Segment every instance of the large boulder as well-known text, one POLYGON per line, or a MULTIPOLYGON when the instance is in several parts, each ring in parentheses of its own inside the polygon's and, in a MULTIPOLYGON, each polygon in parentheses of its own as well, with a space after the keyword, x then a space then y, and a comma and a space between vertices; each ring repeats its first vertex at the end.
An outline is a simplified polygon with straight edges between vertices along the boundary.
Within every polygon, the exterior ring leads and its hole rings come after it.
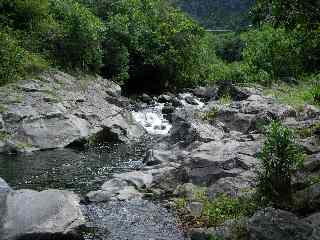
POLYGON ((222 194, 226 194, 232 197, 234 197, 247 194, 248 192, 256 186, 256 176, 253 172, 247 171, 242 173, 235 177, 227 177, 219 179, 218 181, 211 185, 208 189, 208 196, 211 200, 218 196, 222 194))
POLYGON ((57 71, 51 71, 40 76, 40 79, 20 81, 14 86, 8 85, 0 88, 0 105, 2 109, 0 120, 0 136, 6 136, 0 138, 0 151, 13 151, 24 152, 65 147, 71 145, 83 143, 89 140, 106 141, 117 141, 127 143, 142 136, 145 132, 139 124, 135 122, 131 115, 130 110, 124 107, 126 100, 120 96, 121 92, 120 86, 110 81, 101 78, 89 79, 78 79, 70 75, 57 71))
POLYGON ((81 234, 78 232, 85 222, 85 218, 81 211, 79 203, 80 199, 73 193, 68 191, 50 190, 39 192, 31 190, 20 190, 16 191, 11 191, 7 196, 5 204, 0 207, 5 209, 5 214, 1 215, 0 238, 1 240, 32 239, 82 239, 81 234))
POLYGON ((147 167, 144 168, 139 171, 135 171, 118 174, 114 174, 111 179, 107 181, 101 186, 100 190, 96 191, 89 192, 86 197, 91 202, 102 202, 118 200, 125 200, 140 199, 144 196, 146 192, 153 192, 159 194, 170 192, 172 193, 178 184, 185 181, 183 169, 179 169, 179 164, 175 163, 169 163, 163 165, 147 167))
POLYGON ((299 220, 298 217, 291 213, 286 211, 273 209, 274 208, 268 208, 258 212, 249 220, 248 227, 249 239, 252 240, 258 239, 261 240, 282 240, 286 239, 295 240, 315 240, 320 238, 315 238, 314 234, 314 230, 313 226, 302 220, 299 220))
POLYGON ((171 118, 172 120, 172 128, 169 133, 169 136, 165 140, 169 142, 170 145, 174 144, 179 143, 184 147, 186 147, 196 141, 204 142, 208 142, 222 139, 224 135, 224 131, 221 127, 212 125, 206 121, 203 120, 199 114, 199 111, 194 109, 180 109, 173 114, 171 118))
POLYGON ((227 139, 226 140, 214 141, 208 143, 204 143, 194 150, 191 153, 185 161, 188 174, 190 181, 196 184, 210 186, 220 179, 228 177, 236 177, 243 172, 256 168, 258 161, 257 163, 256 155, 259 149, 260 143, 259 141, 238 142, 238 141, 227 139))

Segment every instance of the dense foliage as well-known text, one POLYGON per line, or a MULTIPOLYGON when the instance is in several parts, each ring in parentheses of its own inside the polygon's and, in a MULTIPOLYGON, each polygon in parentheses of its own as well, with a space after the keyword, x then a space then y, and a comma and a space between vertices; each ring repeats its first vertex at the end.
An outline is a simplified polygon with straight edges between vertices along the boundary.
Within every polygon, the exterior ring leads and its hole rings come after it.
MULTIPOLYGON (((259 0, 252 12, 258 27, 250 27, 239 32, 223 34, 207 32, 193 20, 185 14, 171 5, 172 2, 192 9, 199 5, 189 1, 180 2, 169 0, 56 0, 12 0, 0 0, 1 52, 1 66, 0 84, 11 82, 49 67, 61 68, 66 71, 79 71, 99 74, 106 78, 112 79, 124 85, 124 90, 155 92, 167 89, 171 90, 203 84, 210 84, 215 81, 228 80, 239 83, 259 83, 267 85, 280 82, 296 83, 311 76, 319 76, 320 66, 320 33, 318 11, 310 14, 310 9, 317 10, 319 6, 309 1, 294 1, 290 4, 280 0, 267 1, 259 0)), ((227 11, 247 9, 253 1, 242 3, 235 1, 205 1, 206 10, 226 9, 225 6, 234 6, 227 11)), ((213 18, 210 23, 216 23, 213 18)))
POLYGON ((291 29, 297 28, 314 29, 318 29, 320 20, 320 2, 312 0, 293 0, 289 1, 285 0, 257 0, 256 4, 252 11, 254 16, 254 19, 256 23, 263 21, 269 21, 273 22, 276 26, 283 25, 291 29))
MULTIPOLYGON (((153 1, 149 0, 93 1, 86 0, 78 1, 71 0, 61 1, 45 0, 39 1, 1 0, 0 21, 4 29, 3 34, 14 33, 13 43, 24 50, 34 53, 39 54, 54 66, 71 70, 79 70, 88 72, 99 73, 105 77, 129 84, 129 88, 152 90, 157 90, 170 86, 191 86, 205 79, 207 58, 205 43, 205 32, 200 26, 184 14, 170 5, 167 1, 161 0, 153 1)), ((25 76, 22 72, 16 76, 3 76, 3 82, 7 82, 18 78, 18 75, 25 76)))
POLYGON ((172 0, 174 4, 184 10, 198 21, 207 28, 212 29, 240 29, 249 25, 251 21, 249 17, 249 8, 254 4, 255 0, 196 0, 172 0))

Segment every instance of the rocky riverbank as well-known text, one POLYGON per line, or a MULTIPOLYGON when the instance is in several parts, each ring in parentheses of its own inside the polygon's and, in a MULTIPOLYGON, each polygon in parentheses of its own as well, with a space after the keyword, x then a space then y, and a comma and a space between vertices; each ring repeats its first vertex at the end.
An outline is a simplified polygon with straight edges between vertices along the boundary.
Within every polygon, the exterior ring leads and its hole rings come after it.
POLYGON ((141 234, 134 234, 135 239, 159 238, 164 239, 210 239, 210 234, 225 239, 234 239, 232 233, 235 226, 239 226, 239 220, 246 235, 246 239, 292 239, 303 239, 314 240, 319 239, 320 185, 320 141, 319 136, 320 110, 307 104, 301 111, 277 102, 272 98, 264 95, 258 88, 241 88, 225 83, 217 87, 193 89, 179 94, 169 93, 154 97, 144 94, 133 101, 121 96, 121 88, 112 82, 98 78, 85 81, 57 71, 52 71, 35 80, 24 81, 1 89, 0 134, 0 152, 29 152, 40 150, 68 147, 78 147, 90 143, 120 142, 129 144, 145 135, 154 136, 146 153, 142 164, 137 170, 116 172, 107 178, 99 190, 88 192, 83 202, 87 206, 80 211, 79 199, 75 194, 69 191, 50 190, 39 192, 28 190, 14 191, 4 182, 0 182, 0 212, 2 213, 0 233, 7 239, 27 238, 37 232, 39 236, 72 236, 82 237, 78 230, 89 222, 94 223, 95 231, 100 232, 107 239, 121 239, 129 236, 125 229, 136 232, 141 224, 141 234), (263 127, 276 118, 296 131, 299 143, 307 154, 304 167, 296 173, 294 178, 295 198, 301 207, 292 212, 270 208, 257 210, 251 217, 223 223, 217 228, 208 228, 181 222, 188 227, 186 237, 175 218, 164 206, 174 210, 174 198, 183 198, 187 204, 182 221, 196 219, 203 211, 203 203, 194 197, 194 192, 200 189, 208 200, 214 200, 222 193, 234 198, 254 191, 259 163, 257 156, 264 141, 263 127), (26 217, 31 215, 25 209, 34 209, 31 223, 26 217), (17 231, 12 227, 20 225, 21 229, 17 231), (61 212, 69 213, 60 217, 61 212), (90 211, 97 213, 91 217, 90 211))
POLYGON ((139 125, 135 123, 129 110, 130 104, 128 99, 121 97, 121 88, 116 84, 98 77, 94 78, 82 77, 77 78, 61 72, 54 70, 42 75, 37 79, 23 81, 0 88, 0 152, 30 152, 40 150, 60 148, 71 146, 79 146, 89 141, 100 142, 113 142, 117 141, 127 143, 134 139, 142 136, 145 132, 139 125))
MULTIPOLYGON (((270 208, 259 210, 251 219, 245 219, 247 239, 288 239, 293 234, 298 239, 319 239, 318 224, 313 219, 319 210, 320 196, 318 183, 314 182, 310 185, 310 178, 320 176, 320 155, 318 130, 320 121, 320 113, 318 109, 312 106, 305 106, 304 110, 299 111, 289 106, 280 104, 273 99, 264 95, 257 89, 236 87, 224 85, 217 89, 199 88, 183 94, 159 96, 156 100, 164 103, 163 112, 165 117, 172 124, 172 128, 167 136, 162 137, 147 153, 144 167, 138 171, 115 174, 112 179, 104 183, 99 191, 90 192, 87 197, 90 202, 100 202, 149 198, 165 200, 169 206, 174 205, 172 198, 181 197, 188 201, 187 213, 191 218, 201 214, 203 204, 193 199, 193 192, 199 189, 206 193, 206 199, 213 200, 221 194, 235 197, 254 190, 259 162, 257 157, 264 140, 263 127, 275 119, 281 120, 285 125, 293 127, 299 136, 298 141, 307 154, 304 168, 297 172, 294 180, 297 191, 295 197, 299 204, 309 209, 305 213, 303 208, 296 210, 310 216, 297 216, 293 213, 277 210, 270 208), (274 223, 268 223, 274 215, 274 223), (287 229, 295 229, 290 235, 287 229), (222 100, 228 95, 228 101, 222 100)), ((219 229, 190 229, 190 235, 191 239, 209 239, 209 235, 216 235, 222 239, 235 239, 231 236, 229 223, 219 229)), ((142 100, 148 99, 145 95, 142 100)))

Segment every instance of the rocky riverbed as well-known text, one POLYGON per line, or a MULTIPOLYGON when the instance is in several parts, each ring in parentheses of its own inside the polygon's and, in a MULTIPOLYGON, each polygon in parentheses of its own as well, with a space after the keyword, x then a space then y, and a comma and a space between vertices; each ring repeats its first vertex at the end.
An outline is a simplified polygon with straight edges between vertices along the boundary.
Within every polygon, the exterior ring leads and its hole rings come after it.
POLYGON ((192 190, 198 188, 205 189, 210 200, 222 193, 235 197, 250 189, 254 190, 256 183, 256 175, 259 164, 257 155, 264 141, 262 128, 276 118, 300 133, 299 143, 307 154, 304 166, 295 176, 294 183, 297 187, 296 198, 308 207, 304 215, 270 208, 260 210, 251 218, 245 220, 249 239, 306 239, 315 240, 319 238, 320 187, 318 183, 309 184, 309 178, 320 176, 320 144, 319 135, 320 111, 313 106, 306 105, 301 111, 277 102, 257 88, 241 88, 225 83, 217 87, 192 89, 179 94, 168 93, 157 96, 141 95, 133 101, 121 96, 121 88, 112 82, 98 78, 92 79, 79 79, 57 71, 52 71, 35 80, 23 81, 1 89, 0 112, 0 161, 0 176, 10 183, 11 189, 5 181, 0 181, 0 239, 112 239, 209 239, 210 234, 230 239, 230 224, 226 223, 218 229, 185 229, 171 207, 173 197, 190 197, 189 215, 198 214, 202 203, 192 202, 192 190), (29 187, 35 190, 12 190, 29 187), (61 190, 45 190, 49 188, 55 188, 61 190))

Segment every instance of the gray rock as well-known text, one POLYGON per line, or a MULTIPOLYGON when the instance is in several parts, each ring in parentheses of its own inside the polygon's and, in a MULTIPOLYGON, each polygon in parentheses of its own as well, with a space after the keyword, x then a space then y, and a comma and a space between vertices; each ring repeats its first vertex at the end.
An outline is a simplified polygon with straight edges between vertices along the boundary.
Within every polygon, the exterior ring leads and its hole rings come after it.
POLYGON ((113 177, 116 179, 118 179, 126 181, 129 185, 133 186, 138 189, 147 188, 149 188, 151 185, 153 181, 153 175, 148 172, 136 171, 132 171, 134 172, 130 172, 118 174, 114 174, 113 177))
POLYGON ((0 229, 0 235, 2 240, 27 239, 37 239, 40 237, 45 237, 46 239, 58 237, 69 239, 81 239, 81 236, 78 231, 80 227, 84 225, 85 219, 81 211, 79 203, 79 198, 74 194, 68 191, 48 190, 42 192, 38 192, 31 190, 20 190, 10 192, 7 197, 5 206, 6 214, 2 216, 2 225, 0 229))
POLYGON ((240 101, 245 100, 249 97, 251 93, 246 89, 242 89, 238 87, 233 85, 230 81, 224 81, 220 83, 219 82, 219 86, 217 94, 219 98, 227 95, 231 96, 231 98, 235 101, 240 101))
POLYGON ((236 177, 245 170, 248 170, 256 167, 257 163, 255 156, 258 150, 259 142, 254 141, 244 142, 238 142, 234 140, 223 140, 221 141, 214 141, 200 145, 199 147, 192 151, 188 158, 186 160, 186 166, 191 182, 208 186, 214 183, 221 178, 232 177, 236 177))
MULTIPOLYGON (((174 192, 174 195, 178 197, 183 198, 190 200, 195 200, 196 196, 195 196, 199 189, 199 186, 197 186, 191 183, 184 183, 186 184, 178 185, 174 192)), ((202 188, 203 190, 207 188, 202 188)))
POLYGON ((146 189, 150 188, 151 184, 152 184, 154 179, 152 173, 148 171, 132 171, 134 172, 129 172, 117 174, 114 174, 112 179, 106 182, 102 185, 101 190, 88 193, 87 196, 88 199, 93 202, 102 202, 112 200, 127 200, 134 199, 138 198, 139 199, 144 195, 139 192, 139 190, 146 189))
POLYGON ((101 141, 118 141, 128 143, 142 136, 145 132, 141 126, 133 120, 131 113, 127 110, 128 100, 120 96, 121 92, 120 86, 112 82, 99 77, 89 80, 76 79, 70 75, 55 70, 47 72, 40 76, 40 80, 28 80, 17 82, 17 88, 12 89, 8 86, 0 87, 0 104, 4 106, 5 110, 1 115, 0 119, 0 123, 2 130, 8 133, 9 138, 2 142, 0 149, 1 152, 10 150, 15 151, 22 152, 65 147, 70 145, 83 143, 87 140, 95 139, 101 141), (7 101, 12 98, 18 98, 18 100, 7 101))
POLYGON ((196 141, 205 142, 213 141, 222 139, 224 135, 224 132, 222 128, 218 126, 214 126, 205 121, 199 116, 198 111, 189 109, 190 110, 183 109, 175 111, 171 118, 173 125, 171 130, 169 133, 169 137, 165 139, 171 144, 181 143, 183 147, 185 147, 196 141))
POLYGON ((213 87, 198 87, 192 91, 194 95, 200 98, 202 98, 206 100, 206 101, 215 100, 217 97, 217 89, 213 87))
POLYGON ((315 154, 307 156, 307 157, 304 162, 304 167, 302 168, 308 172, 315 172, 320 170, 320 153, 316 154, 315 154))
POLYGON ((162 164, 164 163, 177 161, 178 156, 171 151, 158 150, 154 149, 151 149, 147 151, 146 156, 144 160, 144 163, 148 166, 152 166, 162 164))
POLYGON ((191 216, 198 217, 200 217, 202 214, 203 209, 204 205, 202 202, 190 202, 187 207, 189 212, 190 212, 191 216))
POLYGON ((87 194, 88 200, 92 202, 103 202, 113 200, 122 200, 141 199, 144 194, 140 191, 150 190, 154 190, 161 189, 160 191, 166 192, 174 190, 178 183, 183 181, 180 170, 177 170, 177 165, 173 164, 173 166, 167 165, 162 166, 158 168, 152 168, 148 167, 143 169, 140 171, 136 171, 118 174, 114 174, 112 179, 108 181, 103 184, 100 190, 91 192, 87 194))
POLYGON ((186 102, 187 103, 191 105, 198 105, 198 101, 197 103, 192 95, 187 95, 189 96, 185 96, 184 99, 186 102))
POLYGON ((305 105, 302 112, 299 112, 299 118, 303 120, 313 119, 318 118, 320 117, 320 112, 319 108, 316 107, 312 105, 305 105))
POLYGON ((11 191, 11 189, 9 185, 7 184, 5 180, 0 177, 0 194, 7 193, 10 191, 11 191))
POLYGON ((166 103, 171 102, 172 98, 173 100, 172 96, 166 95, 167 94, 163 94, 158 97, 158 102, 162 103, 166 103))
POLYGON ((208 189, 208 198, 213 199, 221 194, 226 194, 232 197, 236 197, 238 196, 247 194, 250 191, 256 186, 256 175, 253 173, 248 171, 242 173, 235 177, 228 177, 219 179, 218 181, 211 185, 208 189))
POLYGON ((142 102, 149 104, 153 101, 152 97, 150 97, 150 96, 146 94, 142 94, 142 96, 140 98, 142 102))
POLYGON ((216 116, 215 120, 223 122, 225 127, 231 130, 239 131, 245 133, 249 132, 252 129, 253 123, 255 119, 255 115, 251 114, 245 114, 240 112, 236 109, 226 107, 224 108, 220 108, 217 113, 216 116))
POLYGON ((294 196, 295 201, 297 204, 297 206, 299 206, 303 209, 315 210, 319 208, 320 204, 320 183, 317 183, 295 193, 294 196))
POLYGON ((101 190, 89 192, 86 196, 89 201, 94 202, 104 202, 112 200, 121 200, 140 199, 142 196, 134 186, 130 186, 128 182, 126 182, 126 180, 114 178, 106 182, 102 185, 101 190))
POLYGON ((56 117, 47 119, 35 120, 28 121, 28 120, 23 121, 17 130, 18 134, 13 137, 10 141, 12 146, 16 146, 18 151, 30 151, 44 149, 48 149, 59 148, 64 147, 73 142, 80 139, 86 138, 89 134, 89 126, 88 122, 75 116, 71 115, 63 119, 56 117))
POLYGON ((317 136, 314 136, 301 140, 301 144, 306 152, 310 154, 320 153, 320 138, 316 137, 317 136))
POLYGON ((314 230, 311 225, 304 221, 300 220, 293 214, 289 212, 278 210, 271 208, 266 209, 258 212, 249 220, 248 227, 249 239, 256 240, 254 239, 275 240, 281 240, 285 239, 296 240, 313 240, 313 232, 314 230))
POLYGON ((320 213, 318 212, 319 213, 315 213, 311 215, 304 219, 304 221, 308 222, 309 223, 313 226, 316 227, 320 227, 320 213))

